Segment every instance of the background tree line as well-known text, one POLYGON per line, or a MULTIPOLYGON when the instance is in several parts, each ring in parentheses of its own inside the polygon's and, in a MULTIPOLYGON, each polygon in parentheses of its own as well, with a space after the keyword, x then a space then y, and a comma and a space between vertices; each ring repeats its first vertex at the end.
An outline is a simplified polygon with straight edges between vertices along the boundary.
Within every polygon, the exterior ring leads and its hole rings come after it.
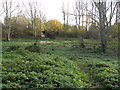
POLYGON ((24 11, 19 4, 13 3, 15 2, 5 0, 2 4, 1 6, 2 10, 1 9, 0 15, 4 15, 4 21, 2 24, 2 39, 8 41, 15 38, 22 38, 31 37, 32 35, 33 38, 40 37, 38 38, 45 37, 45 36, 50 38, 61 37, 81 37, 84 39, 96 39, 100 40, 103 51, 105 51, 106 45, 108 40, 115 39, 117 39, 119 30, 118 31, 117 12, 118 12, 117 8, 116 8, 119 3, 120 2, 108 2, 104 1, 104 2, 100 0, 97 2, 93 0, 92 1, 91 3, 86 3, 79 1, 81 0, 76 0, 76 1, 73 6, 73 12, 70 12, 68 8, 66 9, 64 3, 63 4, 61 12, 63 13, 63 18, 64 22, 63 25, 60 21, 56 20, 51 20, 47 21, 47 17, 46 19, 44 12, 44 9, 40 8, 41 4, 37 2, 32 3, 28 2, 29 3, 23 3, 24 8, 25 7, 24 11), (73 17, 74 19, 75 24, 73 25, 72 25, 69 23, 72 19, 73 17), (88 6, 90 7, 92 8, 88 8, 88 6))

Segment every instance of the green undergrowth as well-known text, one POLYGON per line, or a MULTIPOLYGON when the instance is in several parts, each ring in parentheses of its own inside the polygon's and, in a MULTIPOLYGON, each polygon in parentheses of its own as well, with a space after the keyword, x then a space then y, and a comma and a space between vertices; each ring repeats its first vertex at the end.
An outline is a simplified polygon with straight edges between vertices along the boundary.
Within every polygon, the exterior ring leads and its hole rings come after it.
POLYGON ((93 40, 84 40, 85 42, 86 48, 80 48, 80 44, 78 39, 72 38, 68 38, 62 39, 61 38, 52 40, 51 39, 41 40, 39 41, 51 41, 56 43, 48 44, 38 44, 40 45, 36 46, 40 48, 32 47, 30 46, 34 44, 33 40, 22 40, 7 42, 3 42, 3 52, 2 50, 3 56, 3 61, 2 65, 3 71, 2 73, 3 77, 3 87, 6 88, 57 88, 108 88, 118 88, 120 83, 119 82, 119 75, 118 48, 118 43, 115 41, 109 41, 107 45, 107 49, 105 54, 100 51, 99 41, 93 40), (12 49, 13 47, 14 45, 16 49, 12 49), (30 47, 27 50, 26 47, 30 47))
MULTIPOLYGON (((120 85, 119 80, 119 71, 118 73, 119 68, 119 66, 118 68, 119 64, 117 60, 118 59, 111 60, 113 59, 107 59, 103 60, 105 59, 101 60, 100 58, 95 58, 81 57, 77 57, 76 61, 81 69, 85 72, 89 74, 95 82, 99 82, 104 88, 119 88, 119 83, 120 85)), ((76 60, 73 58, 75 57, 71 58, 72 60, 76 60)))
POLYGON ((71 61, 64 57, 62 57, 58 55, 50 54, 52 55, 39 53, 30 52, 27 50, 20 48, 9 52, 7 51, 3 53, 2 68, 2 84, 3 88, 57 88, 85 88, 90 82, 89 83, 89 78, 85 73, 80 70, 75 62, 71 61))

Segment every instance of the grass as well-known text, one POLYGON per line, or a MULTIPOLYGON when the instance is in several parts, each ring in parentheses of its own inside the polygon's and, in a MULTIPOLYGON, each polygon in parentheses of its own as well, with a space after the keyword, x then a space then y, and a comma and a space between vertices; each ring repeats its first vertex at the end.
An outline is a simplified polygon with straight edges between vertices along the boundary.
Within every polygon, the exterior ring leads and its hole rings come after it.
POLYGON ((3 66, 3 87, 6 88, 57 88, 102 88, 118 88, 119 84, 118 77, 119 79, 118 66, 118 47, 117 49, 118 43, 115 41, 109 41, 108 43, 107 52, 105 53, 101 53, 99 49, 99 42, 95 40, 85 40, 86 49, 80 48, 79 40, 78 40, 74 38, 68 38, 62 39, 64 38, 53 39, 55 40, 48 39, 44 39, 44 41, 53 41, 57 43, 47 44, 42 44, 38 45, 44 50, 40 53, 36 52, 31 52, 27 50, 25 50, 26 47, 32 45, 34 42, 34 40, 16 40, 9 42, 3 42, 3 58, 2 62, 3 66), (8 51, 9 46, 20 46, 20 48, 15 50, 8 51))

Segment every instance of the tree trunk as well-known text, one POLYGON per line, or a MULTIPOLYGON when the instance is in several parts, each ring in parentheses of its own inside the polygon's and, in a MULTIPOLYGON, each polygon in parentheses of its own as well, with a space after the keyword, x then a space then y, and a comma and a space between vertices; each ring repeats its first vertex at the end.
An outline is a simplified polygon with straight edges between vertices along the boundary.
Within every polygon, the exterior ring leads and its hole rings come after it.
POLYGON ((33 36, 36 37, 36 35, 35 24, 34 23, 36 22, 32 21, 32 26, 33 36))
POLYGON ((0 23, 0 42, 2 39, 2 23, 0 23))
POLYGON ((9 25, 6 25, 7 32, 6 37, 6 41, 10 41, 11 28, 9 25))
POLYGON ((105 29, 103 23, 101 23, 100 30, 100 34, 101 44, 101 48, 102 52, 106 52, 106 46, 107 42, 106 37, 106 27, 105 29))
POLYGON ((34 33, 35 39, 37 36, 36 29, 35 31, 34 29, 34 33))
POLYGON ((10 41, 10 34, 8 32, 6 39, 6 41, 10 41))
POLYGON ((101 44, 101 48, 102 52, 106 52, 106 45, 107 41, 106 36, 106 25, 105 25, 107 20, 106 17, 106 10, 105 6, 106 8, 106 3, 103 2, 101 5, 99 2, 99 15, 100 29, 100 34, 101 44))
POLYGON ((81 48, 85 48, 85 46, 84 42, 83 37, 79 36, 80 42, 80 44, 81 48))
POLYGON ((101 38, 101 48, 102 52, 106 52, 106 43, 107 43, 105 39, 106 38, 101 38))

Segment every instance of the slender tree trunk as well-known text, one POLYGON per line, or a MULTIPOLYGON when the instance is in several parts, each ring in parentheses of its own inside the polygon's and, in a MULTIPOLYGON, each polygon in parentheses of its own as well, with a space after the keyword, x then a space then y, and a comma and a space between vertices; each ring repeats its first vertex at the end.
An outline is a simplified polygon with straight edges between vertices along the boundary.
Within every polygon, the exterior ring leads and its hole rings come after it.
POLYGON ((106 45, 107 43, 106 34, 105 21, 103 17, 102 19, 103 16, 101 12, 100 19, 100 32, 101 44, 101 48, 102 52, 106 52, 106 45))
POLYGON ((0 23, 0 42, 2 39, 2 23, 0 23))
POLYGON ((65 13, 63 13, 64 15, 63 14, 64 24, 64 28, 65 26, 65 19, 66 21, 65 17, 65 13))
POLYGON ((32 21, 32 26, 33 36, 36 37, 37 36, 36 33, 35 27, 35 23, 36 22, 32 21))
POLYGON ((6 27, 6 41, 10 41, 10 37, 11 31, 10 22, 8 18, 6 18, 6 25, 5 23, 6 27))
POLYGON ((100 28, 100 32, 101 44, 101 48, 102 52, 106 52, 106 48, 107 40, 106 39, 105 28, 102 27, 105 27, 101 25, 100 28))

